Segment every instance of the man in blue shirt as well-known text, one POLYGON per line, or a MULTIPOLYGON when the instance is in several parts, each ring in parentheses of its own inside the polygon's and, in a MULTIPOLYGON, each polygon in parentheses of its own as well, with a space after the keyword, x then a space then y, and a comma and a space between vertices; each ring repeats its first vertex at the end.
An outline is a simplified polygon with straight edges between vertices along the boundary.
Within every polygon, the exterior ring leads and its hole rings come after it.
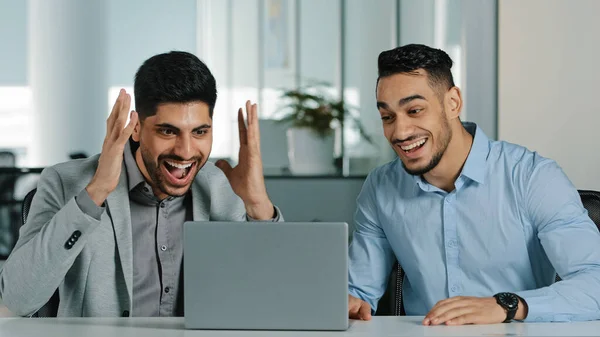
POLYGON ((392 266, 397 259, 405 271, 403 290, 405 311, 409 315, 425 315, 423 325, 447 325, 499 323, 512 320, 542 321, 600 320, 600 234, 583 207, 577 191, 556 163, 520 146, 490 139, 474 123, 461 123, 459 116, 463 103, 460 90, 454 85, 451 72, 452 61, 445 52, 420 45, 408 45, 380 53, 378 62, 377 105, 383 124, 384 134, 399 157, 395 160, 371 171, 357 200, 356 227, 350 249, 349 282, 349 317, 369 320, 385 290, 392 266), (563 281, 553 283, 557 272, 563 281))

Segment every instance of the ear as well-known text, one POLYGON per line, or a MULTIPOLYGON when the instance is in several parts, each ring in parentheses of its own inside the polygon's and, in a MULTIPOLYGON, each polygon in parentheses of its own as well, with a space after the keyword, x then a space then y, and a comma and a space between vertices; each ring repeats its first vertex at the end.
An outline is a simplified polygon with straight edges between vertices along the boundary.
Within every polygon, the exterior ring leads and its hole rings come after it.
POLYGON ((455 86, 446 92, 444 100, 445 108, 448 119, 454 119, 459 118, 462 108, 463 104, 461 90, 455 86))
POLYGON ((139 142, 140 141, 141 129, 142 128, 140 119, 138 118, 135 126, 131 136, 132 138, 135 142, 139 142))

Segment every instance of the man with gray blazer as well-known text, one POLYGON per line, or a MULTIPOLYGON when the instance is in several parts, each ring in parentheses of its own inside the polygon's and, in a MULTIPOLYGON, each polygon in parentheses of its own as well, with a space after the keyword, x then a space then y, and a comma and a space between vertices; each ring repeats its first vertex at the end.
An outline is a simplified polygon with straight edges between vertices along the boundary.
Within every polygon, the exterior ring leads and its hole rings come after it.
POLYGON ((256 104, 246 103, 247 125, 241 107, 238 112, 240 146, 238 166, 232 168, 226 161, 220 161, 215 165, 207 162, 212 146, 212 116, 217 96, 215 79, 205 64, 193 55, 185 52, 172 52, 154 56, 144 62, 136 74, 134 87, 136 111, 130 111, 131 96, 122 89, 107 121, 107 134, 100 154, 87 159, 75 160, 46 168, 42 173, 26 224, 22 227, 17 244, 0 272, 0 293, 3 304, 16 315, 30 316, 43 306, 58 288, 60 298, 58 316, 174 316, 182 314, 183 299, 182 266, 183 253, 182 240, 183 223, 188 220, 207 221, 283 221, 279 211, 271 202, 266 191, 262 169, 257 108, 256 104))

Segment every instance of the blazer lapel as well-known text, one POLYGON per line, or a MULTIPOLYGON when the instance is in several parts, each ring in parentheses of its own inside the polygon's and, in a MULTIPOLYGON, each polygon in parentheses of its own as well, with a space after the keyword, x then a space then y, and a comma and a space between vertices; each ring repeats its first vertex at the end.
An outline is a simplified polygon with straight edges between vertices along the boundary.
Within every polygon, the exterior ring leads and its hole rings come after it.
POLYGON ((204 176, 200 177, 197 177, 192 186, 192 198, 193 220, 196 221, 206 221, 210 220, 210 203, 206 203, 205 200, 210 200, 210 196, 205 195, 205 189, 202 188, 202 183, 204 176))
POLYGON ((119 258, 126 284, 129 298, 129 304, 131 307, 132 301, 133 265, 132 238, 131 218, 126 170, 123 164, 119 182, 116 189, 107 197, 107 207, 108 213, 112 222, 117 248, 119 258))

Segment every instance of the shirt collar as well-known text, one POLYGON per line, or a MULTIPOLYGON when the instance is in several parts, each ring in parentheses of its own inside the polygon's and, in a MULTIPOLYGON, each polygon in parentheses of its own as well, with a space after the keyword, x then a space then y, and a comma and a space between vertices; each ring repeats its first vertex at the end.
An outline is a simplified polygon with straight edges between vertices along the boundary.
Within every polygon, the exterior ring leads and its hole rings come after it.
POLYGON ((135 158, 134 153, 131 146, 131 141, 128 141, 125 146, 124 153, 124 159, 128 180, 128 188, 130 192, 139 185, 145 183, 145 180, 136 162, 135 158))
POLYGON ((485 183, 486 170, 487 166, 487 160, 490 150, 490 141, 481 128, 480 128, 474 123, 468 122, 464 122, 463 125, 468 132, 472 135, 474 139, 468 156, 462 170, 461 175, 466 177, 481 184, 485 183))

